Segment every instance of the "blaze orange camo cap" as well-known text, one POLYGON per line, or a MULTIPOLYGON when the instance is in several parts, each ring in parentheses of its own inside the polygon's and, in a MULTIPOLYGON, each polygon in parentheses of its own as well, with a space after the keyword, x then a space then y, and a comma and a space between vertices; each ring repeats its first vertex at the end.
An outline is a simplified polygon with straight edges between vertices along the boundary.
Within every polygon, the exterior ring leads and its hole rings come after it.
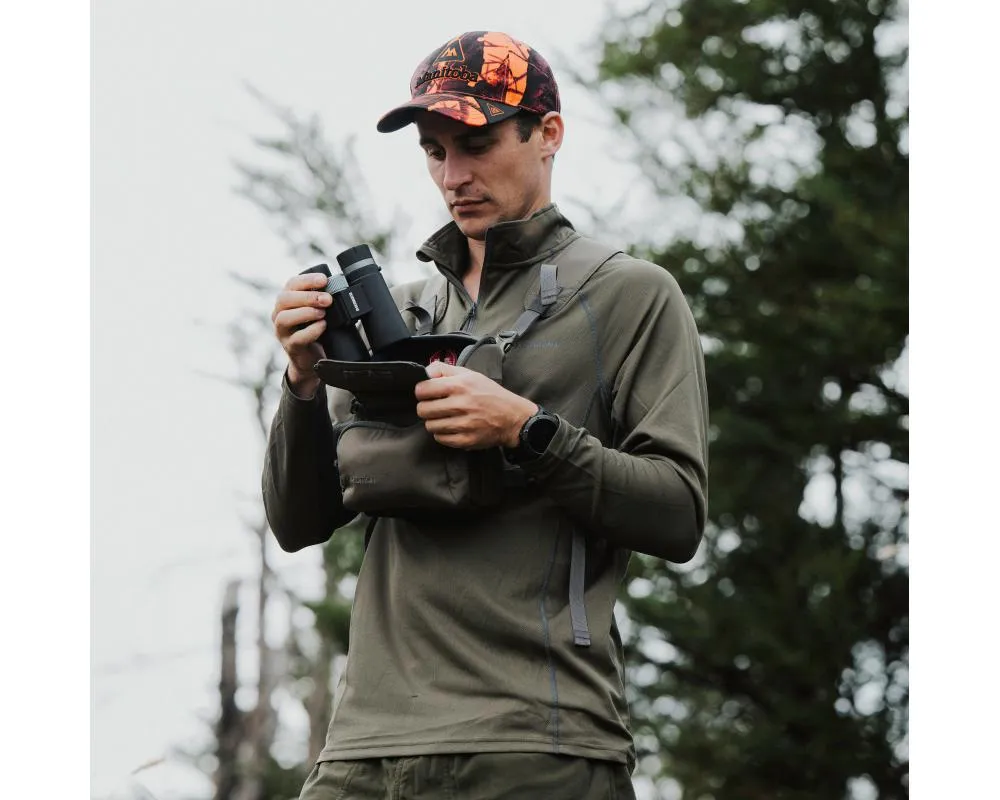
POLYGON ((482 126, 505 120, 523 109, 542 115, 548 112, 561 110, 558 88, 549 65, 537 51, 504 33, 483 31, 462 33, 435 50, 419 64, 410 81, 411 100, 390 111, 379 120, 376 128, 381 132, 396 131, 413 122, 416 110, 426 110, 442 114, 470 126, 482 126))

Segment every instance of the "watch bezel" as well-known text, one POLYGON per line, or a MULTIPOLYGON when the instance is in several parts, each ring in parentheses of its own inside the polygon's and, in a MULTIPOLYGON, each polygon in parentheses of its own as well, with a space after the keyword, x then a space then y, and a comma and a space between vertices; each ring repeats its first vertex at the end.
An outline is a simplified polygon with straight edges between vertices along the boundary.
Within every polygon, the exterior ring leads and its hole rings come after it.
POLYGON ((540 407, 538 412, 532 415, 525 423, 520 433, 519 440, 522 449, 536 456, 542 455, 547 449, 558 426, 558 418, 554 415, 540 407), (538 426, 542 422, 548 423, 553 426, 551 435, 543 448, 539 449, 532 439, 532 431, 539 431, 544 429, 538 426))

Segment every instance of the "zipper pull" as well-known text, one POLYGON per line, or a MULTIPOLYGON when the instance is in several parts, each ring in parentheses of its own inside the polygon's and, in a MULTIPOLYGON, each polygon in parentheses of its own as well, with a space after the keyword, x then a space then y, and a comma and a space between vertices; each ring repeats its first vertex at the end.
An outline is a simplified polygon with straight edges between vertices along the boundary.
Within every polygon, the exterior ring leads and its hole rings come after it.
POLYGON ((474 301, 460 329, 460 332, 470 332, 474 324, 476 318, 478 306, 477 302, 474 301))

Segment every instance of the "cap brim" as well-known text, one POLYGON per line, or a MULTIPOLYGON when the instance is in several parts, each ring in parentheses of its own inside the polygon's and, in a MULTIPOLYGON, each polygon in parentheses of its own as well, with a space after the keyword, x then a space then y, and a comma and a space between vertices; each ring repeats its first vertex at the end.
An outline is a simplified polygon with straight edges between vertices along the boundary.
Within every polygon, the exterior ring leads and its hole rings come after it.
POLYGON ((419 96, 385 114, 377 124, 377 131, 382 132, 394 132, 414 122, 417 112, 421 110, 440 114, 470 126, 480 127, 502 121, 521 111, 519 107, 493 101, 480 99, 464 94, 440 92, 419 96))

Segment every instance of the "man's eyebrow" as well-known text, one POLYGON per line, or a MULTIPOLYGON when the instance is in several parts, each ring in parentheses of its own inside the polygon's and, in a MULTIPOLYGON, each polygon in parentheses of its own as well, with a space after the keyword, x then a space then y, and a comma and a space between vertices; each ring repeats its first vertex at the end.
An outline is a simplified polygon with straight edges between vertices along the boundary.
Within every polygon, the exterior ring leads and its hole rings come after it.
POLYGON ((471 139, 484 138, 493 138, 495 132, 484 126, 483 128, 477 128, 465 133, 459 135, 456 138, 464 142, 471 139))
MULTIPOLYGON (((460 144, 466 144, 470 141, 480 139, 491 140, 495 138, 495 132, 488 129, 475 129, 468 132, 459 134, 454 137, 455 141, 460 144)), ((422 135, 419 140, 419 146, 423 148, 430 146, 441 146, 438 140, 429 135, 422 135)))

